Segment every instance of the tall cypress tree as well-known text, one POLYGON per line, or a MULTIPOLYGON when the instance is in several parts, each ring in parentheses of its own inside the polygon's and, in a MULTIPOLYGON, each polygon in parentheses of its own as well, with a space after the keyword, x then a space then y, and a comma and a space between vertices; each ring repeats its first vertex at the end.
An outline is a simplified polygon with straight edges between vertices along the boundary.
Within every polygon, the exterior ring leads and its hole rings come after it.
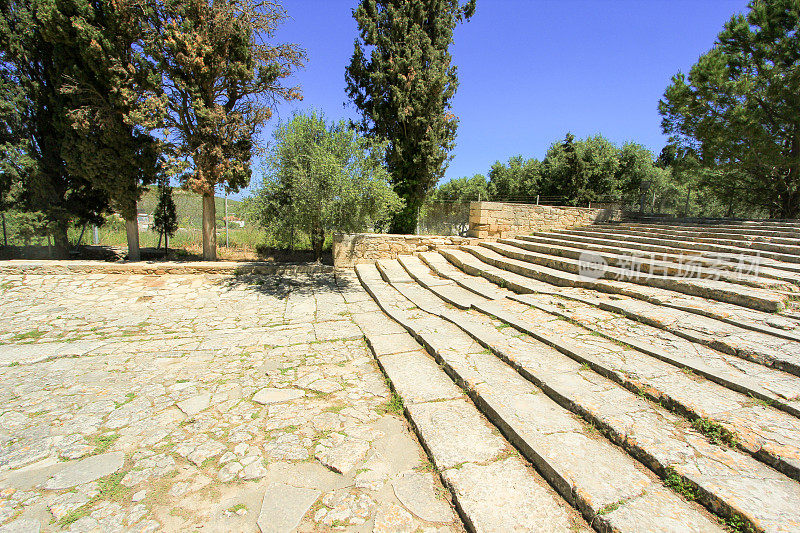
POLYGON ((475 0, 460 5, 458 0, 362 0, 353 13, 360 31, 351 61, 346 70, 347 93, 362 114, 362 131, 389 141, 386 160, 395 190, 406 202, 405 208, 394 218, 391 229, 394 233, 415 233, 417 216, 427 193, 444 174, 450 158, 449 151, 453 148, 458 121, 449 109, 458 84, 456 67, 451 64, 451 56, 448 50, 453 41, 453 31, 458 22, 469 19, 475 11, 475 0))
POLYGON ((139 239, 137 219, 137 202, 148 184, 153 183, 157 177, 159 144, 149 131, 157 126, 163 111, 163 101, 158 95, 160 81, 152 63, 141 51, 148 21, 152 19, 152 10, 146 0, 54 0, 43 18, 45 35, 69 61, 59 90, 64 96, 69 127, 65 129, 63 156, 70 173, 82 177, 109 196, 112 206, 126 221, 129 260, 139 260, 139 239))
POLYGON ((3 80, 16 86, 13 101, 3 103, 14 106, 14 110, 5 110, 4 115, 17 117, 6 125, 11 142, 4 143, 3 151, 12 157, 4 160, 2 171, 7 181, 13 180, 14 208, 38 214, 47 231, 52 234, 57 254, 64 257, 68 249, 67 231, 70 223, 102 223, 101 213, 107 208, 107 194, 93 187, 90 181, 69 171, 63 157, 65 136, 69 127, 68 110, 61 88, 72 63, 71 52, 64 47, 55 45, 47 31, 48 18, 56 7, 48 2, 24 0, 5 0, 0 3, 0 61, 3 80))

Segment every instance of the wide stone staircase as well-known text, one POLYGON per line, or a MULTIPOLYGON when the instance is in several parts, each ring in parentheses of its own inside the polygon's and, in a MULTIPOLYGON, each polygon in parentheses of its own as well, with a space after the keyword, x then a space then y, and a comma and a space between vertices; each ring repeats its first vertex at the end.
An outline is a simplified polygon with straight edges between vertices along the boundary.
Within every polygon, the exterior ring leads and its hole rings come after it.
POLYGON ((712 225, 619 223, 519 236, 357 265, 354 272, 338 276, 340 284, 360 283, 389 318, 361 326, 376 358, 469 531, 800 531, 800 314, 794 304, 800 293, 800 223, 761 222, 712 225))

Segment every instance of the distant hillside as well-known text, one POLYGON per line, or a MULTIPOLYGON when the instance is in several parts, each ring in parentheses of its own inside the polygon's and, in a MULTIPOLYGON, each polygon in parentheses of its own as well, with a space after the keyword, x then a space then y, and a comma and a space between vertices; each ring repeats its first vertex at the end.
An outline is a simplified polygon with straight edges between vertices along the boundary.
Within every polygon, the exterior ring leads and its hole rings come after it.
MULTIPOLYGON (((198 194, 178 188, 173 188, 173 196, 176 206, 178 222, 181 227, 202 227, 202 197, 198 194)), ((153 215, 158 199, 158 192, 157 187, 149 187, 138 203, 138 212, 153 215)), ((243 201, 228 199, 228 216, 237 216, 244 219, 243 201)), ((215 197, 217 223, 222 221, 224 216, 225 202, 224 197, 215 197)))

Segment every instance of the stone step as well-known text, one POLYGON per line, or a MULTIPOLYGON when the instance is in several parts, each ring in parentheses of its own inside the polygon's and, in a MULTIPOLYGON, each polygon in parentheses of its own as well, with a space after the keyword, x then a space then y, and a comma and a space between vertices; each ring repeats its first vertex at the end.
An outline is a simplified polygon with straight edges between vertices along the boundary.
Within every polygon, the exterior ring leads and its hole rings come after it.
MULTIPOLYGON (((647 245, 604 239, 584 238, 583 242, 573 236, 563 236, 556 233, 538 233, 529 236, 525 235, 517 236, 517 240, 531 243, 538 248, 525 248, 534 251, 564 247, 571 249, 596 252, 602 255, 611 254, 622 257, 626 267, 636 263, 646 267, 666 262, 667 271, 685 275, 700 273, 707 271, 732 271, 734 277, 739 274, 749 277, 765 278, 800 285, 800 272, 789 271, 764 265, 757 257, 729 254, 689 253, 664 246, 647 245)), ((754 286, 770 286, 762 281, 754 286)), ((658 270, 648 269, 649 272, 659 273, 658 270)))
MULTIPOLYGON (((599 307, 605 295, 583 290, 557 293, 528 293, 520 295, 498 288, 498 298, 507 297, 539 308, 549 313, 571 320, 608 338, 625 343, 639 351, 682 369, 687 370, 730 389, 771 405, 796 417, 800 417, 800 378, 792 374, 782 372, 727 354, 688 340, 672 333, 603 309, 599 307)), ((422 258, 432 269, 437 275, 450 279, 460 275, 469 277, 440 255, 442 261, 432 261, 427 255, 422 258)), ((437 293, 423 278, 418 278, 423 285, 437 293)))
POLYGON ((558 285, 591 288, 599 281, 606 281, 621 278, 620 281, 665 289, 681 293, 708 298, 764 311, 775 312, 785 308, 788 298, 774 291, 738 286, 718 281, 705 279, 683 279, 645 274, 631 277, 620 269, 613 267, 605 267, 596 281, 586 276, 578 275, 581 268, 580 261, 526 251, 500 243, 484 242, 479 246, 462 246, 461 249, 468 251, 483 261, 513 272, 558 285))
MULTIPOLYGON (((378 364, 395 392, 402 398, 404 412, 437 470, 445 486, 450 490, 455 506, 467 529, 471 531, 590 531, 589 525, 525 462, 521 459, 442 369, 398 323, 385 316, 371 299, 374 310, 360 300, 347 302, 353 317, 362 329, 378 364)), ((388 309, 403 305, 396 292, 375 287, 373 282, 373 290, 388 309)), ((341 285, 359 283, 357 279, 350 280, 346 274, 338 273, 337 280, 341 285)), ((362 277, 369 277, 371 272, 362 272, 362 277)))
MULTIPOLYGON (((591 286, 592 290, 614 295, 623 295, 662 306, 669 307, 715 319, 746 329, 789 340, 800 341, 800 315, 793 317, 788 309, 780 315, 747 308, 715 300, 673 292, 669 290, 623 282, 604 280, 598 280, 591 286)), ((555 286, 492 266, 469 253, 458 250, 440 250, 441 255, 470 275, 483 277, 493 283, 513 290, 518 293, 539 292, 550 293, 556 291, 555 286)), ((587 289, 573 287, 558 290, 562 294, 583 294, 587 289)))
MULTIPOLYGON (((517 337, 503 333, 503 323, 486 324, 486 317, 476 313, 454 310, 437 302, 431 291, 415 285, 403 284, 396 289, 426 312, 433 313, 458 326, 482 345, 491 350, 545 392, 559 404, 603 428, 613 442, 626 448, 634 456, 657 472, 670 465, 672 469, 681 470, 679 456, 686 456, 687 447, 692 449, 683 470, 695 473, 702 470, 704 481, 697 484, 702 488, 712 486, 718 491, 713 508, 733 501, 750 503, 752 485, 740 479, 762 479, 769 492, 780 486, 769 498, 797 500, 800 496, 800 486, 750 456, 713 445, 704 440, 680 417, 655 404, 644 401, 636 394, 621 388, 604 378, 585 373, 581 363, 553 348, 527 336, 517 337), (728 482, 729 486, 721 488, 720 478, 730 479, 734 469, 737 480, 728 482), (719 461, 727 465, 712 472, 719 461), (686 432, 678 435, 675 428, 686 432)), ((784 520, 799 524, 800 511, 793 511, 791 503, 774 515, 769 512, 756 518, 760 524, 769 523, 768 530, 779 530, 784 520)), ((741 396, 711 383, 710 390, 700 390, 711 397, 709 410, 719 411, 720 406, 730 408, 730 400, 741 396)), ((800 435, 800 421, 777 411, 777 420, 785 431, 800 435)), ((772 429, 776 421, 775 417, 758 428, 767 433, 766 440, 777 435, 791 446, 791 439, 772 429)), ((515 302, 482 300, 488 306, 513 305, 522 310, 528 308, 515 302)), ((381 260, 378 267, 391 282, 391 269, 382 268, 385 263, 381 260)), ((672 374, 682 377, 681 371, 662 364, 672 374)), ((747 516, 752 517, 760 512, 752 508, 747 516)), ((654 373, 661 376, 665 369, 660 367, 654 373)), ((738 418, 746 415, 742 412, 736 412, 738 418)), ((693 381, 687 381, 691 390, 693 381)))
POLYGON ((786 272, 778 272, 781 276, 762 277, 760 269, 753 275, 754 265, 730 263, 705 259, 695 256, 680 256, 668 254, 656 255, 646 255, 621 248, 586 244, 582 245, 538 237, 500 238, 497 243, 505 244, 533 252, 578 260, 590 253, 594 257, 600 257, 609 265, 635 275, 640 272, 660 276, 674 276, 684 278, 697 278, 717 280, 747 286, 795 292, 800 291, 800 275, 786 272))
MULTIPOLYGON (((800 478, 800 421, 793 415, 753 402, 752 398, 712 381, 698 381, 675 366, 673 356, 665 354, 667 361, 657 356, 655 361, 649 349, 639 350, 635 345, 620 346, 619 341, 626 342, 619 335, 607 336, 608 342, 598 341, 594 331, 579 324, 571 324, 556 320, 558 314, 538 306, 534 309, 518 302, 503 300, 490 301, 472 294, 473 308, 497 317, 544 342, 581 363, 588 362, 607 377, 640 394, 648 394, 656 401, 665 401, 678 412, 688 414, 691 419, 702 418, 720 424, 733 433, 741 436, 740 448, 795 479, 800 478)), ((783 385, 790 387, 790 395, 796 396, 800 390, 796 388, 798 381, 787 375, 783 385)), ((437 295, 440 286, 430 286, 425 288, 437 295)), ((527 303, 535 295, 526 295, 519 298, 527 303)), ((781 373, 772 370, 772 375, 779 379, 781 373)), ((409 297, 419 306, 421 301, 409 297)), ((724 382, 724 377, 711 373, 724 382)), ((385 271, 384 276, 391 276, 390 271, 385 271)), ((402 293, 406 288, 398 288, 402 293)))
MULTIPOLYGON (((643 293, 638 291, 628 291, 618 282, 598 282, 590 286, 581 287, 598 290, 597 299, 601 293, 608 293, 598 305, 603 309, 622 314, 690 340, 736 356, 798 375, 797 342, 784 337, 759 331, 755 328, 747 329, 736 324, 734 320, 721 320, 698 313, 640 299, 643 293), (636 313, 639 309, 650 313, 636 313)), ((463 251, 441 250, 442 255, 467 272, 481 275, 502 287, 506 287, 520 294, 533 293, 553 294, 557 292, 562 295, 579 299, 588 297, 586 292, 559 289, 542 282, 504 270, 482 261, 480 256, 474 253, 471 259, 463 251)))
MULTIPOLYGON (((697 249, 684 241, 673 241, 667 240, 660 244, 634 241, 628 236, 619 236, 612 233, 597 233, 581 234, 567 230, 555 230, 548 232, 537 232, 530 236, 519 236, 518 238, 527 239, 540 237, 558 239, 568 242, 586 244, 606 245, 639 251, 647 253, 671 253, 689 257, 701 257, 713 261, 721 260, 730 263, 740 263, 744 266, 754 264, 753 254, 739 254, 697 249)), ((786 271, 796 274, 800 272, 800 264, 782 262, 767 258, 756 256, 758 260, 759 273, 763 268, 779 273, 786 271)), ((643 240, 657 242, 653 238, 643 240)))
POLYGON ((721 227, 725 227, 746 229, 750 228, 757 229, 782 228, 788 231, 796 231, 800 232, 800 221, 796 220, 788 220, 772 219, 709 221, 701 222, 698 221, 674 220, 667 219, 648 222, 635 220, 628 220, 620 224, 629 224, 650 225, 654 224, 679 227, 690 226, 695 226, 708 228, 721 227))
POLYGON ((738 285, 777 294, 788 293, 800 293, 800 288, 789 281, 762 278, 749 274, 747 266, 739 272, 716 269, 702 268, 696 265, 690 267, 676 263, 657 259, 635 262, 630 254, 622 254, 590 251, 582 247, 572 246, 545 245, 525 239, 500 239, 496 242, 486 242, 481 245, 512 258, 559 269, 576 274, 581 274, 582 261, 603 261, 603 271, 598 275, 604 279, 613 279, 647 285, 664 286, 671 289, 675 286, 683 286, 674 281, 690 282, 690 286, 696 282, 705 287, 712 286, 739 290, 738 285))
POLYGON ((728 354, 800 376, 800 343, 741 328, 729 323, 672 308, 661 306, 631 298, 603 298, 585 298, 589 302, 595 304, 602 309, 614 312, 644 323, 673 333, 687 339, 713 348, 728 354))
POLYGON ((614 225, 621 228, 642 229, 655 228, 659 230, 696 233, 700 236, 724 236, 729 235, 733 238, 758 239, 763 239, 768 241, 772 239, 781 239, 772 242, 785 242, 800 245, 800 231, 793 229, 789 230, 777 228, 744 227, 734 226, 719 226, 675 225, 652 223, 648 224, 626 222, 614 225))
MULTIPOLYGON (((467 393, 482 411, 565 499, 579 509, 586 518, 598 531, 721 531, 720 527, 697 506, 680 498, 622 450, 595 434, 581 419, 560 406, 455 325, 419 307, 408 309, 407 304, 393 305, 392 299, 385 299, 386 291, 392 286, 376 281, 374 266, 357 265, 356 269, 367 289, 373 292, 382 308, 417 338, 467 393)), ((398 286, 407 291, 420 286, 399 281, 398 286)), ((448 308, 438 299, 429 303, 432 308, 448 308)))
POLYGON ((474 293, 489 299, 495 299, 502 298, 507 296, 508 291, 497 286, 479 275, 474 275, 463 271, 457 268, 438 252, 423 252, 418 255, 437 275, 452 280, 460 286, 474 293))
MULTIPOLYGON (((635 233, 628 231, 616 231, 614 227, 606 225, 596 225, 583 228, 575 228, 557 231, 560 233, 593 237, 600 237, 626 241, 669 246, 681 249, 719 253, 753 255, 753 250, 736 246, 708 243, 694 242, 689 239, 677 239, 673 237, 661 237, 645 233, 635 233)), ((782 263, 798 264, 797 256, 789 254, 782 254, 759 251, 758 257, 782 263)))
POLYGON ((698 237, 690 235, 677 235, 654 230, 620 228, 614 227, 597 225, 599 226, 589 226, 589 233, 600 234, 611 234, 621 238, 643 238, 653 240, 658 244, 663 240, 676 241, 683 241, 686 248, 690 244, 698 250, 717 251, 750 255, 756 253, 760 256, 780 261, 794 263, 800 263, 800 248, 796 251, 789 250, 783 245, 771 245, 767 243, 749 243, 737 240, 727 240, 698 237))

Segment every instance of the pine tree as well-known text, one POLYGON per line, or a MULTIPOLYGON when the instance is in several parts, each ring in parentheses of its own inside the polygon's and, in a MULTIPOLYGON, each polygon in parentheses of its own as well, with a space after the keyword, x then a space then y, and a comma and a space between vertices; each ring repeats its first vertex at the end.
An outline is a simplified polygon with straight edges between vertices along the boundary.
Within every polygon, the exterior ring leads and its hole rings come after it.
POLYGON ((168 249, 168 239, 175 234, 178 228, 176 209, 176 205, 172 196, 172 188, 167 180, 163 178, 159 184, 159 192, 158 201, 154 212, 153 229, 160 235, 159 240, 160 244, 162 236, 164 240, 164 246, 165 258, 167 257, 168 249))
POLYGON ((677 162, 696 161, 701 171, 700 185, 728 206, 739 200, 767 210, 772 217, 794 218, 800 215, 800 60, 800 2, 796 0, 752 0, 747 13, 733 16, 724 26, 711 50, 701 56, 688 75, 676 73, 659 104, 663 130, 678 149, 677 162))
POLYGON ((449 109, 458 84, 456 67, 451 64, 451 56, 448 50, 453 41, 453 31, 458 22, 469 19, 475 11, 475 0, 470 0, 462 6, 458 0, 362 0, 353 14, 359 26, 359 35, 351 61, 346 70, 347 93, 362 114, 361 130, 389 142, 386 159, 395 190, 406 202, 405 208, 395 216, 391 231, 399 233, 414 233, 420 208, 428 192, 444 174, 450 158, 448 154, 453 147, 458 121, 449 109))
POLYGON ((281 82, 303 64, 305 53, 293 44, 272 45, 265 41, 273 37, 278 26, 288 16, 277 2, 253 0, 164 0, 150 45, 164 79, 164 88, 168 103, 166 122, 177 157, 191 162, 190 171, 182 176, 184 186, 203 196, 203 258, 209 260, 216 260, 216 219, 214 193, 218 185, 234 193, 249 183, 251 172, 250 164, 257 139, 254 134, 272 116, 272 109, 278 101, 301 98, 299 88, 284 86, 281 82))

